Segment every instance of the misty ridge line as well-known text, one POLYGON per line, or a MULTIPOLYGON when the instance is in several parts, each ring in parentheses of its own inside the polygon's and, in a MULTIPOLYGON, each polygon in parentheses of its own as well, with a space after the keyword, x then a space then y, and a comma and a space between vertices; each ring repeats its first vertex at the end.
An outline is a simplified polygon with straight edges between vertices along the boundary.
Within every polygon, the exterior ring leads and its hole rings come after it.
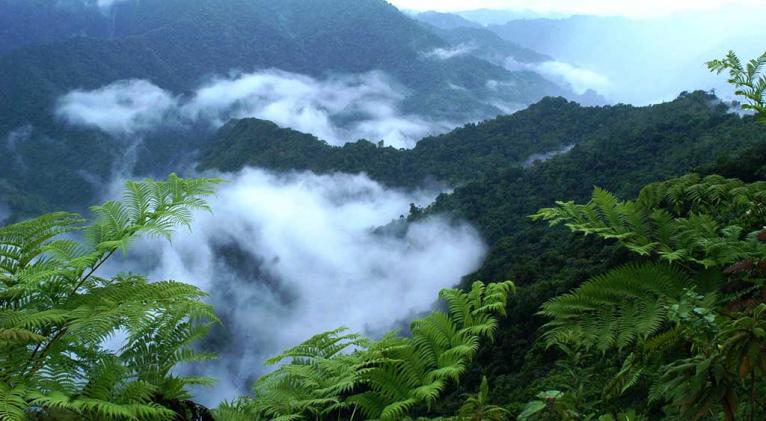
POLYGON ((97 128, 113 136, 129 137, 155 130, 164 126, 179 126, 202 123, 214 131, 232 119, 253 117, 271 121, 280 126, 312 134, 332 145, 339 145, 364 139, 376 142, 382 139, 386 144, 399 148, 412 148, 418 140, 431 135, 445 132, 457 126, 456 123, 432 120, 423 116, 401 114, 399 107, 408 94, 408 90, 380 71, 356 75, 339 75, 320 80, 307 76, 274 69, 249 73, 234 73, 228 77, 213 77, 188 96, 176 95, 145 80, 122 80, 91 91, 76 90, 62 96, 56 101, 54 114, 56 118, 71 125, 97 128))

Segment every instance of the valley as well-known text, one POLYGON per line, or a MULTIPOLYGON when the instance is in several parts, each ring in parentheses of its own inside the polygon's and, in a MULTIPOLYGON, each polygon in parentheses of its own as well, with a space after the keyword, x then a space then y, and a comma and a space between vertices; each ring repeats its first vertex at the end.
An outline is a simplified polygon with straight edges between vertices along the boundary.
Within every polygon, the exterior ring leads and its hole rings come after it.
POLYGON ((290 419, 467 420, 754 420, 765 414, 755 398, 766 391, 765 317, 766 59, 756 21, 766 10, 724 5, 717 13, 739 23, 712 28, 715 13, 700 9, 651 16, 578 14, 559 9, 406 10, 402 3, 377 0, 0 0, 0 420, 286 420, 290 419))

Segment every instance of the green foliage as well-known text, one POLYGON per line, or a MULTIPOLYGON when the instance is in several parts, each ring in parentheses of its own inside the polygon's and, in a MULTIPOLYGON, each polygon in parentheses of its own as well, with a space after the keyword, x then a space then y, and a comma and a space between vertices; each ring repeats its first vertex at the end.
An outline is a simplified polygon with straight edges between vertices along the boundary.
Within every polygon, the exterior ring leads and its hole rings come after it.
POLYGON ((329 145, 313 136, 288 129, 281 128, 270 122, 254 119, 234 120, 223 127, 202 158, 199 166, 203 169, 213 168, 226 171, 236 171, 247 165, 278 170, 309 170, 320 173, 338 172, 364 172, 374 179, 389 185, 415 187, 427 179, 458 183, 479 178, 501 168, 522 165, 531 155, 557 151, 580 141, 598 129, 608 111, 595 108, 584 108, 560 98, 547 98, 527 109, 509 116, 504 116, 478 124, 469 124, 450 133, 420 140, 413 149, 398 149, 375 144, 377 138, 347 144, 341 147, 329 145))
MULTIPOLYGON (((367 419, 394 420, 403 419, 417 404, 429 406, 435 403, 450 382, 456 382, 464 372, 467 364, 476 355, 481 339, 492 339, 497 328, 497 317, 504 315, 508 296, 514 285, 509 282, 485 285, 477 281, 468 292, 446 289, 439 295, 447 304, 449 312, 435 312, 423 319, 413 321, 410 327, 411 337, 400 337, 391 332, 379 341, 371 341, 354 334, 346 334, 344 329, 320 334, 270 360, 270 364, 283 363, 276 371, 260 379, 254 387, 254 397, 241 399, 235 403, 223 405, 216 413, 219 419, 264 419, 285 420, 342 416, 350 419, 363 416, 367 419)), ((498 414, 498 410, 492 409, 491 414, 498 414)), ((487 400, 477 401, 485 406, 487 400)))
POLYGON ((520 421, 543 420, 555 420, 566 421, 578 419, 580 415, 573 409, 575 404, 571 396, 557 390, 551 390, 542 392, 537 395, 538 400, 530 401, 519 415, 517 419, 520 421))
POLYGON ((478 393, 474 395, 469 396, 465 402, 461 407, 458 414, 459 420, 464 421, 500 421, 508 419, 509 411, 499 406, 489 404, 489 388, 486 376, 484 376, 478 393))
POLYGON ((764 66, 766 66, 766 53, 744 64, 734 52, 730 51, 725 58, 708 62, 709 69, 719 74, 725 71, 729 72, 729 83, 736 88, 735 94, 745 98, 749 103, 741 105, 743 109, 755 111, 761 121, 766 122, 766 74, 764 74, 764 66))
POLYGON ((169 237, 177 225, 189 225, 193 209, 208 209, 202 197, 212 193, 217 180, 206 179, 186 180, 171 174, 167 181, 129 182, 122 201, 112 201, 93 207, 94 221, 87 225, 81 216, 65 213, 52 214, 0 228, 0 414, 4 420, 21 420, 32 412, 65 411, 89 419, 172 419, 176 414, 156 403, 160 399, 188 399, 187 384, 207 384, 209 379, 176 377, 170 370, 179 363, 207 359, 212 356, 195 352, 192 343, 205 335, 210 324, 217 320, 212 307, 201 302, 205 294, 195 287, 171 281, 151 283, 143 276, 128 273, 109 278, 101 277, 99 269, 119 250, 126 250, 140 235, 169 237), (127 336, 124 344, 117 352, 104 347, 104 342, 120 334, 127 336))
POLYGON ((597 235, 605 239, 615 239, 632 252, 645 256, 655 255, 667 263, 691 263, 709 268, 721 266, 763 255, 766 247, 752 235, 747 236, 742 225, 762 220, 766 217, 766 181, 746 185, 738 180, 730 180, 717 176, 710 176, 702 180, 698 175, 690 175, 680 179, 651 185, 643 189, 637 201, 620 202, 615 196, 601 189, 594 190, 592 201, 585 205, 559 202, 557 208, 543 209, 532 218, 549 221, 553 225, 563 223, 573 231, 597 235), (725 220, 733 213, 739 216, 737 220, 725 220))
POLYGON ((761 376, 766 359, 766 339, 763 317, 766 307, 763 302, 766 249, 766 236, 763 231, 765 182, 747 184, 714 176, 703 178, 690 175, 645 187, 636 201, 619 202, 613 195, 597 188, 588 204, 561 203, 555 208, 543 209, 534 218, 565 225, 574 231, 616 241, 648 262, 629 264, 592 279, 572 292, 546 302, 541 313, 552 320, 545 325, 544 337, 550 345, 572 344, 601 351, 631 349, 631 353, 604 392, 606 397, 619 396, 637 385, 642 377, 653 379, 649 403, 663 403, 667 413, 694 420, 720 412, 728 420, 734 420, 742 410, 744 383, 750 381, 750 400, 744 399, 751 419, 763 410, 756 405, 755 392, 764 386, 761 376))
POLYGON ((646 340, 663 331, 668 321, 669 306, 675 303, 690 285, 684 274, 671 267, 662 265, 644 264, 621 267, 589 281, 573 292, 556 298, 546 303, 541 313, 552 320, 544 326, 545 330, 544 337, 549 344, 568 343, 575 342, 588 347, 594 347, 603 352, 613 348, 625 348, 633 344, 638 340, 646 340))

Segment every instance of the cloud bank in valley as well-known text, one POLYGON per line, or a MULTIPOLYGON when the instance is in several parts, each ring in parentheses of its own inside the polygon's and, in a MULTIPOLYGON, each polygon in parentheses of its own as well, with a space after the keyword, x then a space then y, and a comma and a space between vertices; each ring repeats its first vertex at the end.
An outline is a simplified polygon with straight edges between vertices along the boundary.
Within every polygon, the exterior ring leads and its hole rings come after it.
POLYGON ((141 80, 119 81, 93 91, 73 91, 58 99, 55 113, 58 118, 71 124, 98 128, 113 135, 128 135, 155 129, 166 124, 189 123, 206 123, 216 129, 232 118, 253 117, 272 121, 281 126, 313 134, 331 144, 340 145, 363 138, 375 142, 383 140, 390 145, 398 147, 411 147, 422 137, 452 129, 449 123, 431 121, 420 116, 401 114, 399 107, 407 92, 381 72, 331 77, 321 80, 302 75, 275 70, 213 78, 186 98, 175 95, 147 81, 141 80))
POLYGON ((547 61, 536 65, 535 69, 541 74, 557 82, 569 85, 576 94, 583 94, 590 89, 600 93, 608 93, 611 86, 609 79, 605 76, 590 70, 574 66, 568 63, 557 61, 547 61))
POLYGON ((766 7, 761 0, 675 0, 671 1, 663 0, 592 0, 582 1, 560 0, 413 0, 391 0, 393 4, 400 8, 416 10, 434 10, 448 12, 482 9, 533 11, 547 13, 553 12, 577 15, 622 16, 643 18, 668 15, 674 13, 692 11, 714 11, 726 7, 739 8, 764 11, 766 7))
POLYGON ((570 64, 565 62, 552 60, 539 63, 523 63, 516 60, 511 56, 505 60, 504 66, 507 70, 512 71, 526 70, 537 72, 562 86, 571 88, 573 92, 581 95, 589 90, 593 90, 601 94, 607 94, 611 91, 612 85, 609 78, 597 72, 570 64))
POLYGON ((280 175, 248 168, 223 186, 211 203, 215 213, 198 213, 191 232, 179 231, 171 244, 158 240, 146 240, 137 245, 122 264, 109 270, 144 270, 153 279, 172 279, 193 283, 211 293, 211 299, 223 319, 227 332, 213 341, 220 344, 221 359, 202 368, 202 373, 216 376, 222 382, 212 391, 202 391, 198 397, 210 405, 244 392, 248 383, 266 370, 262 363, 267 358, 320 332, 342 326, 371 335, 379 335, 422 313, 431 310, 440 289, 456 285, 463 276, 478 268, 485 253, 485 246, 475 230, 464 224, 434 217, 411 225, 395 224, 378 229, 408 213, 410 203, 429 204, 439 192, 406 193, 385 188, 362 175, 341 175, 319 176, 308 173, 280 175))
POLYGON ((152 129, 162 124, 166 119, 167 115, 177 107, 177 100, 168 92, 144 80, 126 80, 116 82, 102 88, 90 91, 73 91, 59 98, 56 105, 55 113, 57 117, 71 124, 98 128, 112 135, 130 135, 140 131, 152 129))

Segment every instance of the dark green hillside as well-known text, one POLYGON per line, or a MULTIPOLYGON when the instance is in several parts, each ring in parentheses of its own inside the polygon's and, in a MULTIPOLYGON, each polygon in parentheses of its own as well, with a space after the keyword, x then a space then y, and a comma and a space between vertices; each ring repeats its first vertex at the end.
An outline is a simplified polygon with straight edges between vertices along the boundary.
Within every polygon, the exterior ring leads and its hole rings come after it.
MULTIPOLYGON (((425 214, 447 212, 474 222, 489 241, 491 248, 483 267, 469 279, 514 279, 521 287, 510 305, 511 313, 501 329, 500 340, 484 349, 475 366, 472 381, 464 385, 465 391, 476 389, 483 373, 495 379, 495 402, 514 404, 517 411, 546 385, 538 383, 555 366, 554 361, 561 356, 545 349, 536 339, 544 318, 530 317, 544 302, 569 290, 592 276, 624 262, 627 254, 618 250, 614 244, 573 234, 564 228, 550 228, 543 224, 531 221, 526 217, 558 200, 583 202, 588 200, 594 186, 602 187, 624 198, 634 197, 644 185, 684 174, 697 168, 704 171, 752 181, 763 180, 763 146, 766 142, 766 133, 753 117, 741 118, 728 113, 721 107, 710 108, 711 97, 698 91, 681 98, 672 105, 651 107, 644 116, 657 124, 644 127, 615 127, 611 137, 579 143, 569 154, 535 166, 528 170, 512 169, 456 189, 453 194, 442 196, 425 214), (671 114, 666 121, 655 121, 665 113, 671 114)), ((454 397, 458 402, 460 393, 456 391, 454 397)))
POLYGON ((86 36, 95 37, 103 37, 109 34, 109 20, 95 7, 87 6, 84 0, 0 0, 0 55, 10 51, 28 46, 52 43, 70 38, 86 36))
POLYGON ((448 211, 477 223, 490 243, 495 244, 488 263, 478 274, 485 279, 516 279, 522 283, 537 278, 519 269, 529 265, 519 264, 526 259, 508 246, 526 248, 521 244, 539 237, 519 229, 536 226, 527 220, 526 216, 556 200, 585 200, 596 185, 614 192, 622 197, 630 197, 646 184, 684 174, 697 168, 703 169, 711 164, 736 156, 755 145, 766 142, 766 134, 752 117, 741 118, 727 112, 726 106, 715 106, 715 97, 701 92, 683 95, 672 103, 640 108, 621 106, 603 108, 603 112, 617 113, 612 119, 602 119, 600 130, 589 135, 567 154, 536 165, 528 169, 508 168, 460 187, 452 194, 443 196, 429 209, 434 212, 448 211), (510 260, 502 262, 492 258, 501 255, 510 260))
POLYGON ((421 140, 412 151, 383 147, 364 140, 341 147, 330 146, 312 136, 278 128, 270 123, 252 119, 231 122, 219 131, 217 138, 201 160, 201 169, 214 168, 227 171, 235 171, 247 165, 276 169, 295 169, 319 172, 366 172, 373 178, 393 186, 414 186, 427 179, 459 183, 493 173, 496 169, 522 164, 531 154, 553 151, 581 141, 599 130, 611 111, 600 108, 585 108, 561 98, 547 98, 528 109, 509 116, 501 117, 478 124, 469 124, 450 133, 421 140))
MULTIPOLYGON (((248 165, 277 169, 294 169, 321 172, 366 172, 373 178, 393 186, 414 186, 428 178, 459 185, 467 181, 488 180, 505 171, 518 172, 527 178, 544 171, 537 167, 527 171, 517 168, 533 154, 556 151, 571 145, 578 145, 570 155, 561 158, 546 183, 553 183, 551 194, 588 192, 592 183, 581 186, 583 172, 565 178, 563 171, 579 172, 579 165, 597 181, 606 180, 620 192, 628 194, 647 182, 672 175, 714 161, 717 154, 752 144, 760 137, 753 123, 728 113, 725 106, 714 106, 717 98, 701 92, 683 95, 673 102, 649 107, 616 106, 604 107, 583 107, 560 98, 547 98, 523 111, 477 124, 469 124, 444 135, 423 139, 413 150, 399 150, 363 141, 339 147, 330 146, 312 136, 278 128, 272 124, 251 119, 232 122, 222 129, 201 160, 201 168, 234 171, 248 165), (737 136, 730 134, 718 135, 733 127, 738 128, 737 136)), ((541 180, 530 180, 529 188, 539 188, 541 180)))

